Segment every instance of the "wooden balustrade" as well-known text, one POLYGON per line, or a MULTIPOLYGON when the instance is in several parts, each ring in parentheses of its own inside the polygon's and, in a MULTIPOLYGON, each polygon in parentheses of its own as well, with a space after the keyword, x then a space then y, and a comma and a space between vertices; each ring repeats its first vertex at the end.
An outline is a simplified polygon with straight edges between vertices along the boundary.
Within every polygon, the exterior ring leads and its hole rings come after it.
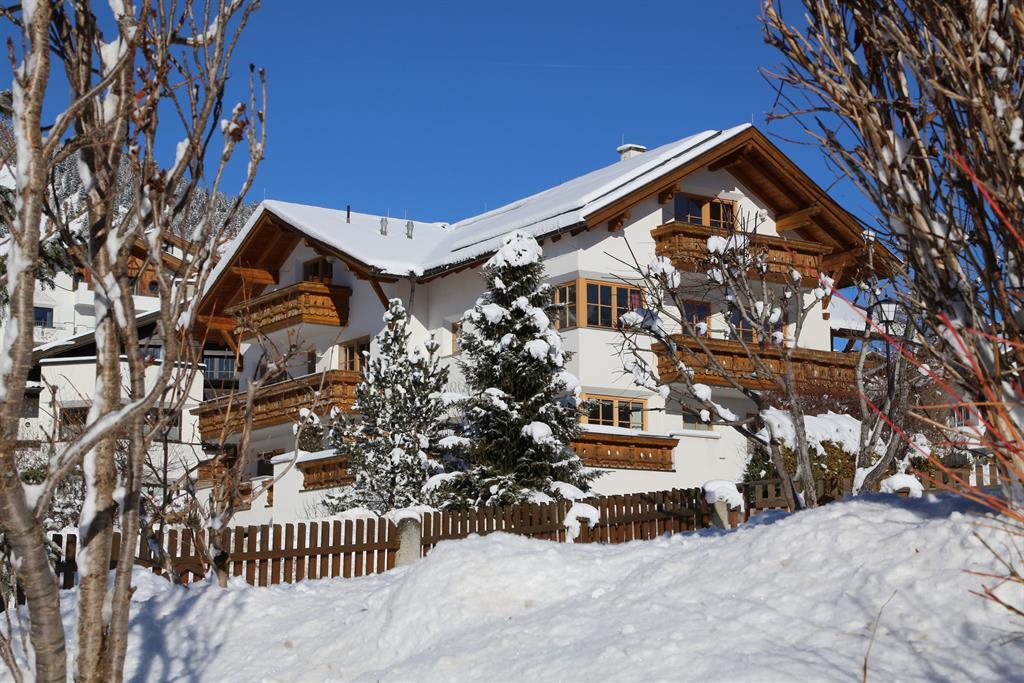
MULTIPOLYGON (((725 375, 715 369, 713 363, 694 338, 677 335, 672 338, 679 347, 679 357, 686 367, 694 371, 693 381, 716 386, 731 386, 725 376, 735 377, 742 386, 750 388, 772 388, 776 385, 770 379, 755 372, 755 363, 739 341, 708 338, 703 340, 713 356, 724 369, 725 375)), ((856 387, 856 367, 858 354, 796 348, 791 350, 797 385, 842 387, 849 390, 856 387)), ((785 370, 784 350, 775 346, 762 348, 756 342, 748 342, 749 346, 771 372, 783 377, 785 370)), ((659 379, 663 382, 679 381, 677 366, 668 357, 664 345, 657 343, 652 346, 658 356, 659 379)))
POLYGON ((678 442, 677 438, 665 436, 609 433, 601 431, 584 431, 569 445, 587 467, 672 471, 673 466, 672 452, 678 442))
POLYGON ((792 270, 800 272, 804 286, 817 286, 822 256, 831 252, 831 247, 816 243, 772 236, 738 232, 678 221, 673 221, 652 230, 651 234, 655 241, 656 255, 667 257, 680 272, 702 272, 706 270, 708 257, 707 242, 709 237, 716 236, 744 235, 753 248, 768 250, 768 271, 765 277, 771 281, 791 281, 792 270))
POLYGON ((347 287, 304 281, 247 300, 226 309, 223 315, 237 319, 235 333, 241 339, 252 337, 257 330, 266 333, 301 324, 310 324, 343 327, 348 324, 351 289, 347 287))
POLYGON ((297 463, 296 467, 303 473, 303 490, 307 491, 344 486, 353 483, 354 477, 349 470, 349 456, 338 456, 297 463))
MULTIPOLYGON (((301 408, 315 409, 319 413, 325 413, 335 406, 343 410, 350 410, 355 400, 355 392, 359 379, 359 372, 346 370, 328 370, 328 371, 268 385, 258 389, 254 398, 252 428, 257 429, 296 421, 301 408)), ((241 433, 244 423, 245 391, 203 402, 191 412, 199 417, 200 434, 204 440, 213 441, 218 439, 222 429, 226 429, 226 434, 241 433)))

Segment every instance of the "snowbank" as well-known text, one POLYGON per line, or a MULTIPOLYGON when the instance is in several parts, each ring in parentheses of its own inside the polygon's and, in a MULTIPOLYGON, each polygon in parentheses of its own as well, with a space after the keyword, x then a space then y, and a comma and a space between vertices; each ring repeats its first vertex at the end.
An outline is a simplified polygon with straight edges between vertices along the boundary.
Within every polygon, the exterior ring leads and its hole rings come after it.
MULTIPOLYGON (((846 453, 855 454, 859 452, 861 422, 848 414, 840 414, 829 411, 818 416, 804 415, 805 431, 809 448, 820 454, 824 453, 823 443, 830 442, 837 444, 846 453)), ((775 436, 780 439, 785 446, 792 449, 795 443, 795 429, 790 412, 774 408, 761 411, 761 416, 770 427, 775 436)), ((766 428, 757 433, 758 438, 767 443, 769 438, 769 432, 766 428)))
POLYGON ((705 498, 706 502, 712 505, 719 501, 723 501, 731 508, 736 508, 743 510, 745 506, 743 497, 733 481, 717 479, 708 481, 703 487, 705 494, 705 498))
POLYGON ((920 498, 923 494, 924 489, 921 483, 915 476, 904 473, 898 473, 884 479, 880 483, 880 491, 883 493, 895 493, 902 490, 908 490, 910 496, 916 498, 920 498))
MULTIPOLYGON (((1004 680, 1019 674, 1024 642, 1001 642, 1007 633, 1019 631, 1003 611, 968 592, 982 581, 963 570, 992 570, 994 563, 973 533, 993 534, 968 513, 965 502, 949 498, 903 499, 870 495, 794 515, 763 513, 751 524, 732 532, 708 532, 612 546, 562 544, 499 534, 440 543, 424 561, 383 575, 256 588, 233 583, 229 589, 172 587, 144 571, 137 573, 126 676, 128 680, 542 681, 757 680, 859 680, 872 625, 885 601, 869 662, 871 680, 1004 680)), ((70 633, 75 593, 64 593, 63 608, 70 633)))

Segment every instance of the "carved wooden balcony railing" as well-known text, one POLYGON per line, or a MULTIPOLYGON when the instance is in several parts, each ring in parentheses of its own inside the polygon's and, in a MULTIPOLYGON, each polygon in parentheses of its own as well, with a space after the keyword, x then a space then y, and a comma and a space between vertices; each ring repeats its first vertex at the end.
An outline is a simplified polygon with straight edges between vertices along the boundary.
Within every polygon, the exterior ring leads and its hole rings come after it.
MULTIPOLYGON (((754 377, 755 363, 739 341, 708 338, 703 340, 709 350, 725 370, 725 375, 715 370, 710 360, 695 339, 678 335, 672 337, 679 348, 679 358, 686 366, 694 371, 693 382, 716 386, 731 386, 725 376, 737 377, 741 386, 758 389, 771 388, 775 386, 769 378, 754 377)), ((856 374, 857 354, 794 348, 792 352, 795 378, 798 386, 818 387, 825 386, 853 390, 856 386, 856 374)), ((748 347, 757 354, 769 371, 782 376, 786 370, 783 349, 776 347, 761 348, 756 342, 748 342, 748 347)), ((670 361, 664 348, 659 342, 652 346, 658 356, 658 369, 661 382, 679 381, 677 366, 670 361)))
POLYGON ((768 255, 768 271, 765 277, 771 281, 791 281, 792 270, 800 272, 804 286, 816 286, 822 257, 833 249, 818 243, 757 234, 732 232, 723 229, 677 221, 673 221, 652 230, 657 255, 667 257, 680 272, 703 272, 708 258, 707 241, 712 236, 745 235, 753 247, 767 249, 768 255))
POLYGON ((678 442, 677 438, 664 436, 608 433, 600 431, 583 431, 577 439, 570 443, 570 447, 581 459, 586 466, 607 468, 669 471, 673 470, 672 452, 678 442))
POLYGON ((348 325, 351 289, 343 286, 329 285, 317 282, 300 282, 242 302, 224 310, 224 315, 239 320, 235 329, 236 334, 243 339, 253 336, 255 329, 265 333, 301 324, 311 324, 341 327, 348 325))
MULTIPOLYGON (((317 373, 264 386, 257 390, 253 404, 253 429, 294 422, 302 408, 316 408, 318 413, 325 413, 335 406, 343 410, 350 410, 355 400, 355 392, 359 379, 359 372, 344 370, 330 370, 323 373, 317 373)), ((241 433, 244 424, 245 390, 238 393, 203 402, 191 411, 199 418, 199 427, 202 439, 212 441, 217 440, 226 424, 226 434, 241 433)))
POLYGON ((354 477, 349 470, 349 456, 335 456, 321 459, 297 463, 296 467, 303 473, 303 490, 307 491, 348 485, 354 482, 354 477))

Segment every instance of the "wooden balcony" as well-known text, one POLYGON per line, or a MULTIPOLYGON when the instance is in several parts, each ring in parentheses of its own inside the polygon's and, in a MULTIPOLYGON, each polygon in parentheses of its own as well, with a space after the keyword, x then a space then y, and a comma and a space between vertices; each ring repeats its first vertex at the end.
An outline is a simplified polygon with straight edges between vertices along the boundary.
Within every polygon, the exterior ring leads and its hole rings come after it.
POLYGON ((597 431, 584 431, 569 445, 587 467, 668 471, 673 470, 672 452, 678 442, 677 438, 664 436, 608 433, 597 431))
POLYGON ((753 247, 768 250, 768 272, 766 276, 770 281, 791 281, 791 272, 795 269, 801 273, 803 286, 817 286, 822 256, 831 252, 832 248, 818 243, 764 235, 731 232, 723 229, 677 221, 673 221, 652 230, 657 255, 667 257, 680 272, 705 272, 708 258, 707 243, 709 237, 745 234, 753 247))
POLYGON ((296 467, 303 473, 303 490, 307 491, 345 486, 354 482, 355 477, 349 472, 349 456, 335 456, 316 460, 296 463, 296 467))
POLYGON ((239 303, 224 310, 224 315, 236 319, 235 332, 242 339, 252 337, 255 329, 265 333, 301 324, 343 327, 348 324, 351 289, 343 286, 329 285, 316 282, 300 282, 239 303))
MULTIPOLYGON (((335 406, 343 410, 350 410, 355 400, 355 392, 359 379, 359 372, 344 370, 330 370, 323 373, 318 373, 261 387, 254 397, 252 425, 253 429, 295 422, 301 408, 316 408, 317 413, 325 413, 335 406)), ((226 435, 241 433, 244 422, 245 391, 203 402, 191 411, 199 417, 199 427, 202 439, 215 442, 226 425, 226 435)))
MULTIPOLYGON (((826 386, 855 391, 857 354, 797 348, 793 350, 794 371, 797 384, 812 387, 826 386)), ((729 375, 737 378, 742 386, 755 389, 774 388, 774 384, 768 379, 754 376, 754 363, 739 341, 709 338, 704 341, 709 350, 729 375)), ((714 386, 731 386, 724 375, 714 370, 710 361, 695 339, 677 335, 672 338, 679 347, 679 357, 686 366, 694 371, 693 381, 714 386)), ((784 374, 785 363, 782 349, 775 347, 761 348, 755 341, 747 344, 771 371, 780 375, 784 374)), ((658 368, 660 380, 666 382, 679 381, 676 365, 669 361, 661 344, 655 344, 653 348, 658 355, 658 368)))

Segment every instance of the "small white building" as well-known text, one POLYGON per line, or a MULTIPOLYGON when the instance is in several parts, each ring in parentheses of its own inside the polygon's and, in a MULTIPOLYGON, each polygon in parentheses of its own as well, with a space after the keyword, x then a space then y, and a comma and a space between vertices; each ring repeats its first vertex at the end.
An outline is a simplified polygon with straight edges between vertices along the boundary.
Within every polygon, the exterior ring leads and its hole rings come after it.
MULTIPOLYGON (((458 323, 483 290, 479 269, 510 230, 523 230, 543 244, 546 273, 565 309, 558 322, 567 349, 575 353, 568 369, 579 378, 584 394, 595 406, 583 425, 583 437, 572 445, 587 465, 606 470, 593 486, 598 493, 625 493, 698 486, 711 479, 739 479, 746 461, 747 443, 734 430, 713 428, 633 383, 616 352, 618 317, 639 303, 631 262, 645 263, 664 254, 693 281, 693 314, 706 319, 720 354, 744 353, 736 341, 726 338, 722 301, 701 300, 706 276, 687 253, 703 254, 708 236, 725 232, 740 215, 761 215, 755 238, 789 274, 794 265, 815 282, 819 271, 831 273, 839 287, 849 283, 864 242, 857 222, 752 125, 705 132, 647 151, 627 145, 615 163, 509 205, 450 224, 415 221, 265 200, 224 254, 201 305, 204 334, 239 352, 239 388, 264 371, 269 346, 297 351, 287 374, 258 389, 246 475, 259 480, 291 466, 298 409, 318 402, 321 411, 350 408, 359 371, 359 353, 382 328, 387 299, 398 296, 409 310, 416 339, 436 338, 452 364, 452 385, 458 390, 458 323), (236 318, 242 314, 259 327, 265 343, 236 334, 236 318)), ((235 516, 238 523, 288 522, 310 516, 325 489, 349 481, 345 460, 329 452, 302 453, 293 470, 278 481, 272 497, 235 516)), ((852 378, 852 358, 833 352, 829 318, 819 303, 797 342, 811 377, 852 378)), ((220 397, 196 408, 201 436, 212 442, 226 423, 229 442, 238 442, 240 398, 220 397)), ((753 408, 720 378, 709 375, 699 380, 714 387, 714 400, 743 416, 753 408)))

